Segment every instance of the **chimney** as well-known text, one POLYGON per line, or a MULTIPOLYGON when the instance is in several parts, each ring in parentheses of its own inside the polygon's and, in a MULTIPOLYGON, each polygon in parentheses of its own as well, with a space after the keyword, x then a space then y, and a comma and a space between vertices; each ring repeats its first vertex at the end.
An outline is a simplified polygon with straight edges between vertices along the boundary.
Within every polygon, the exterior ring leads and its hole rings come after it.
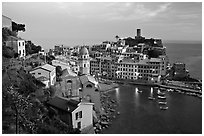
POLYGON ((141 29, 137 29, 137 37, 141 37, 141 29))

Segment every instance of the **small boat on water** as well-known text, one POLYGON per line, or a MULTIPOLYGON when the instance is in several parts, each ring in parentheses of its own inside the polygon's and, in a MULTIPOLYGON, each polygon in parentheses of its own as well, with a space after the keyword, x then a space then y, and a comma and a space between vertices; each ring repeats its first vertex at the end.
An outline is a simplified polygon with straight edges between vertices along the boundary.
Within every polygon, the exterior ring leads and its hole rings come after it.
POLYGON ((155 98, 150 96, 150 97, 147 98, 150 100, 155 100, 155 98))
POLYGON ((167 106, 163 107, 162 105, 160 108, 160 110, 167 110, 169 108, 167 106))
POLYGON ((171 89, 167 89, 168 92, 173 92, 175 90, 171 89))
POLYGON ((160 91, 159 89, 157 93, 157 94, 161 96, 164 96, 165 94, 165 93, 160 91))
POLYGON ((166 97, 164 96, 158 96, 159 99, 166 99, 166 97))
POLYGON ((141 93, 143 92, 136 87, 135 90, 136 92, 141 93))
POLYGON ((142 91, 140 90, 136 91, 139 93, 142 93, 142 91))
POLYGON ((162 105, 166 105, 167 103, 168 102, 164 102, 160 101, 162 102, 158 102, 158 104, 162 105))

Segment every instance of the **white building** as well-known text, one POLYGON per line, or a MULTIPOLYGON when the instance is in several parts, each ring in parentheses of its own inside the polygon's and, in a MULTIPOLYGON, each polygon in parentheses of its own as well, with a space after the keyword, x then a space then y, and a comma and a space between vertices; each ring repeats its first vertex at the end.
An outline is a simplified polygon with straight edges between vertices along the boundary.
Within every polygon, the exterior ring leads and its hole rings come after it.
POLYGON ((56 82, 56 68, 53 66, 48 64, 44 64, 46 65, 35 67, 37 68, 32 69, 29 73, 33 75, 36 79, 40 77, 45 77, 49 79, 49 86, 52 85, 54 85, 56 82))
POLYGON ((78 57, 79 65, 79 70, 80 74, 85 75, 83 74, 88 75, 90 74, 90 62, 89 53, 86 47, 82 47, 79 52, 79 59, 78 57))
MULTIPOLYGON (((48 103, 50 106, 58 110, 58 114, 61 120, 69 125, 70 125, 74 128, 78 128, 81 132, 82 134, 84 130, 88 128, 93 128, 93 113, 92 115, 93 109, 93 105, 95 104, 88 102, 78 101, 71 99, 66 98, 57 96, 55 96, 55 97, 49 100, 48 103)), ((94 134, 94 131, 93 132, 94 134)))
POLYGON ((6 46, 12 47, 15 52, 18 53, 20 59, 21 58, 25 58, 26 54, 25 47, 25 40, 12 36, 9 36, 6 42, 6 46))

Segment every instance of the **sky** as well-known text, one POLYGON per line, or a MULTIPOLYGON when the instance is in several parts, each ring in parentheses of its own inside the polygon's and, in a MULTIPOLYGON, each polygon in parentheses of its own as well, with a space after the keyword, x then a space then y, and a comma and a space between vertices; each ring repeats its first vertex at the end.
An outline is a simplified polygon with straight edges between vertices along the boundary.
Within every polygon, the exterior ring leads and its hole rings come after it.
POLYGON ((2 14, 10 18, 17 23, 22 23, 26 25, 26 32, 19 32, 20 37, 26 40, 30 40, 34 43, 41 46, 46 49, 62 44, 66 46, 87 45, 98 44, 106 40, 115 40, 115 36, 119 34, 119 37, 134 37, 136 34, 136 29, 140 28, 144 37, 149 38, 160 38, 164 41, 178 40, 197 41, 202 41, 202 2, 164 2, 166 3, 158 2, 97 2, 95 3, 87 2, 29 2, 2 2, 2 14))

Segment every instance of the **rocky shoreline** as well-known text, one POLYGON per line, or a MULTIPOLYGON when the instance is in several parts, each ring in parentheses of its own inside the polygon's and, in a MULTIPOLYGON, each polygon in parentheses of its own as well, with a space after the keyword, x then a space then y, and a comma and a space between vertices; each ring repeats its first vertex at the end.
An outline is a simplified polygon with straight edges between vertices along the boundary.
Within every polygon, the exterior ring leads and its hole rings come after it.
POLYGON ((111 97, 108 93, 108 92, 113 91, 115 91, 115 87, 116 89, 118 86, 118 84, 112 83, 114 84, 110 84, 106 86, 107 85, 103 85, 103 87, 101 91, 101 97, 100 97, 101 99, 102 111, 100 115, 99 116, 98 120, 94 125, 94 129, 96 134, 100 134, 102 131, 110 126, 113 119, 115 119, 119 114, 120 116, 120 112, 118 110, 118 103, 115 98, 111 97))

